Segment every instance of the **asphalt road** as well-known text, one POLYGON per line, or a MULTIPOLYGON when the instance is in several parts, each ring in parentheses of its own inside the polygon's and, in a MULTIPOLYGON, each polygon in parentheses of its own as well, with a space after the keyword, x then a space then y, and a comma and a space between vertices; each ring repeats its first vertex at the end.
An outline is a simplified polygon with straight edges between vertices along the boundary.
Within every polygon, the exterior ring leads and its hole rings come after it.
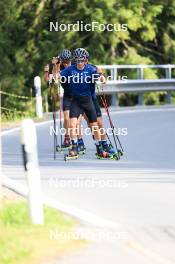
MULTIPOLYGON (((127 128, 128 135, 120 137, 125 153, 124 157, 119 161, 105 160, 98 160, 95 156, 95 147, 93 142, 91 136, 85 136, 85 142, 87 149, 86 155, 82 156, 77 160, 64 162, 63 157, 63 153, 58 153, 56 161, 53 160, 53 138, 50 134, 50 126, 53 123, 47 123, 37 126, 39 159, 42 182, 42 188, 45 195, 73 208, 81 209, 84 212, 88 212, 111 223, 111 227, 116 224, 120 224, 120 231, 127 232, 127 239, 118 238, 114 243, 102 242, 95 238, 94 246, 77 256, 67 259, 63 259, 61 263, 87 263, 92 262, 96 259, 95 263, 106 263, 107 259, 111 259, 110 263, 115 263, 119 260, 122 263, 175 263, 175 163, 175 108, 161 108, 163 109, 135 110, 131 110, 112 112, 112 116, 115 126, 122 128, 127 128), (91 259, 84 257, 88 255, 88 250, 92 253, 91 259), (100 256, 99 252, 104 251, 105 247, 104 257, 100 256), (124 244, 125 248, 119 249, 124 244)), ((19 131, 3 136, 3 155, 4 173, 8 176, 21 183, 25 184, 25 177, 22 166, 21 150, 20 143, 19 131)), ((107 128, 107 118, 104 114, 105 124, 107 128)))

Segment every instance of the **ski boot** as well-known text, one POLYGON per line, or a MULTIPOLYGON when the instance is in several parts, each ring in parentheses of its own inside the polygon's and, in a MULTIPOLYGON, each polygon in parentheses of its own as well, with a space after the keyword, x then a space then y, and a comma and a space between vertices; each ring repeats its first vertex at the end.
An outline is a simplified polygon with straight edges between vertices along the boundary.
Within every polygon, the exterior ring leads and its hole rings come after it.
POLYGON ((85 146, 82 138, 80 139, 78 139, 78 154, 85 154, 86 147, 85 146))
POLYGON ((115 151, 112 145, 107 143, 107 141, 102 141, 103 150, 107 152, 111 158, 112 159, 119 160, 120 158, 119 150, 118 152, 115 151))
POLYGON ((56 146, 56 150, 57 152, 61 151, 65 149, 69 149, 71 146, 70 139, 69 135, 65 135, 65 138, 63 144, 61 146, 59 145, 56 146))
POLYGON ((65 161, 70 160, 78 159, 78 150, 77 143, 73 143, 72 146, 73 147, 69 150, 69 154, 65 155, 64 154, 64 159, 65 161))
POLYGON ((63 143, 62 146, 63 149, 67 149, 71 147, 71 144, 69 135, 65 135, 65 138, 63 143))
POLYGON ((96 145, 97 153, 96 152, 96 157, 99 159, 111 159, 111 157, 108 152, 106 152, 103 148, 102 144, 98 144, 100 145, 96 145))

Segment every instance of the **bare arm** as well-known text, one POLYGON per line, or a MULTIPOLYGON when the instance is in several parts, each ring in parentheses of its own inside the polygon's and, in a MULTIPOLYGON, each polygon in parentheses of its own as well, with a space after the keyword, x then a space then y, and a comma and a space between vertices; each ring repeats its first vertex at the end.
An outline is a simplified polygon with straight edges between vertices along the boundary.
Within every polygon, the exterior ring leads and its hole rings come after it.
POLYGON ((47 82, 49 81, 49 65, 47 64, 44 68, 44 81, 47 82))
POLYGON ((101 68, 100 67, 96 67, 96 70, 99 75, 100 75, 98 79, 101 83, 105 84, 106 82, 106 78, 103 73, 101 68))

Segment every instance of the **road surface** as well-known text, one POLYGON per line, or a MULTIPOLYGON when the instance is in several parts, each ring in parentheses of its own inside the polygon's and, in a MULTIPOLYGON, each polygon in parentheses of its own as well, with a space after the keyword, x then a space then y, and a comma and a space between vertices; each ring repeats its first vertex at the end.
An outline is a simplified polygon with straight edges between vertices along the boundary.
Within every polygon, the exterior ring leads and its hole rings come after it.
MULTIPOLYGON (((94 157, 95 147, 90 135, 85 137, 85 143, 87 147, 87 153, 78 160, 70 161, 65 163, 63 159, 63 153, 58 153, 56 161, 53 160, 53 138, 50 134, 50 126, 53 124, 48 122, 37 126, 39 160, 42 180, 42 188, 45 195, 71 208, 77 209, 97 217, 96 226, 100 223, 100 219, 109 223, 107 227, 102 229, 95 229, 93 239, 93 246, 89 246, 79 253, 61 260, 58 263, 76 264, 93 262, 94 263, 105 263, 110 260, 110 264, 119 261, 122 263, 175 263, 175 141, 175 108, 157 108, 153 109, 141 109, 112 112, 112 116, 115 126, 122 128, 127 128, 127 135, 120 137, 126 154, 119 161, 105 160, 99 160, 94 157), (106 238, 112 230, 118 234, 117 238, 111 241, 111 239, 98 239, 105 230, 106 238)), ((19 130, 14 132, 3 136, 3 157, 4 173, 11 178, 26 185, 22 164, 19 130)), ((108 124, 106 115, 104 115, 105 127, 108 124)), ((87 228, 93 232, 93 227, 89 224, 87 228)))

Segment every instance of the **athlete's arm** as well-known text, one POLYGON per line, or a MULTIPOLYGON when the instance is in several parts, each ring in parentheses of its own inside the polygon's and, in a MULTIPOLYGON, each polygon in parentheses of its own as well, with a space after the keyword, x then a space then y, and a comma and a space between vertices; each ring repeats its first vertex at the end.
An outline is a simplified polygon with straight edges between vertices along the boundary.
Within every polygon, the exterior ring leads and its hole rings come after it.
POLYGON ((61 83, 66 84, 64 83, 69 83, 68 80, 68 79, 70 75, 69 68, 67 68, 65 69, 60 71, 60 77, 61 83))
POLYGON ((94 77, 95 82, 98 81, 99 81, 104 84, 106 83, 106 79, 103 73, 101 68, 93 65, 91 65, 92 69, 92 74, 94 77))
POLYGON ((47 82, 49 81, 49 64, 47 64, 44 68, 44 81, 47 82))
POLYGON ((60 58, 56 57, 53 57, 52 60, 52 73, 56 79, 58 78, 60 70, 60 58))
POLYGON ((101 83, 105 84, 106 82, 106 78, 103 73, 101 68, 100 67, 96 67, 96 71, 98 75, 99 73, 99 79, 98 79, 101 83))

